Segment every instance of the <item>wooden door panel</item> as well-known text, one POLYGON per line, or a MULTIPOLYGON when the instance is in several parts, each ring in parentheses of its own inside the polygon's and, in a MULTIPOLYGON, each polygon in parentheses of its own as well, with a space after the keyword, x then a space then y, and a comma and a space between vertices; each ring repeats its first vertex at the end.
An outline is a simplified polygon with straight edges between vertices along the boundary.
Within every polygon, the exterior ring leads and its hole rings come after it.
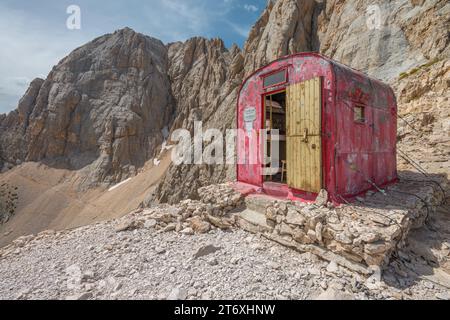
POLYGON ((288 126, 287 131, 287 167, 288 185, 292 188, 309 192, 319 192, 322 187, 322 168, 321 145, 321 78, 315 78, 303 82, 292 85, 287 88, 287 122, 288 126))

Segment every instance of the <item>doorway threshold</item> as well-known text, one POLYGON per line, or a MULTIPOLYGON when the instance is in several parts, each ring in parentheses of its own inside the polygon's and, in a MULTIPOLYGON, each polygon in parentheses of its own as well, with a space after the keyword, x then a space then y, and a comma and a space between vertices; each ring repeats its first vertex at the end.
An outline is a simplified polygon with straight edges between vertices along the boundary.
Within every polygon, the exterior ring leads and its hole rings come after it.
POLYGON ((290 188, 287 184, 276 182, 272 182, 268 181, 263 183, 262 187, 260 187, 241 182, 235 182, 232 184, 234 189, 245 197, 251 196, 254 197, 260 197, 275 200, 288 200, 306 203, 311 203, 316 200, 317 194, 295 191, 290 188))
POLYGON ((267 181, 263 183, 263 191, 268 195, 278 197, 287 198, 289 195, 290 190, 289 189, 288 185, 283 183, 267 181))

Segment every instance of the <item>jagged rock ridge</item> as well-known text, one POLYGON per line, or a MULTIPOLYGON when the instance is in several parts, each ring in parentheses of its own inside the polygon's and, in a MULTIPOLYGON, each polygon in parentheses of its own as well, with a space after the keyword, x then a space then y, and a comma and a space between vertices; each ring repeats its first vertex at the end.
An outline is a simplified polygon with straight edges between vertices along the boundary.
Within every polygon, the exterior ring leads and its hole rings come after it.
MULTIPOLYGON (((242 81, 243 57, 238 47, 234 46, 227 52, 221 39, 207 40, 200 38, 194 38, 184 43, 177 43, 169 45, 169 60, 171 66, 169 72, 172 83, 172 88, 177 104, 177 113, 172 129, 183 128, 193 131, 194 121, 202 121, 204 130, 210 128, 216 128, 222 131, 235 127, 235 108, 238 88, 242 81)), ((166 175, 159 185, 150 201, 167 202, 176 202, 185 197, 198 198, 197 189, 202 186, 227 180, 233 179, 235 170, 233 165, 189 165, 171 166, 166 175)))
MULTIPOLYGON (((46 80, 34 80, 19 104, 18 109, 7 116, 0 116, 0 165, 11 166, 21 161, 44 161, 76 169, 85 168, 87 186, 100 182, 116 182, 134 174, 147 160, 151 159, 168 132, 181 127, 192 130, 193 121, 202 120, 204 128, 222 129, 234 127, 237 92, 245 76, 277 57, 300 51, 317 51, 390 83, 395 83, 398 78, 416 67, 440 60, 445 67, 449 56, 449 36, 450 6, 445 0, 415 1, 400 0, 373 4, 365 0, 341 1, 279 0, 270 2, 252 29, 242 51, 236 47, 226 49, 220 39, 209 40, 201 38, 164 45, 159 41, 126 29, 99 38, 76 50, 53 69, 46 80), (376 4, 379 21, 368 8, 376 4), (374 17, 375 25, 367 22, 374 17)), ((185 197, 197 197, 196 190, 203 185, 233 179, 235 168, 225 165, 204 166, 171 166, 151 198, 163 202, 176 202, 185 197)), ((430 86, 424 85, 412 99, 417 106, 430 86)), ((444 91, 449 87, 445 72, 437 72, 444 91)), ((404 101, 403 94, 411 96, 410 90, 401 85, 399 91, 399 102, 404 101)), ((444 99, 437 112, 448 107, 448 98, 444 99)), ((448 123, 444 118, 442 128, 448 123)))
POLYGON ((18 109, 2 119, 0 124, 1 154, 2 161, 15 164, 24 161, 43 161, 54 166, 62 166, 72 169, 84 169, 86 173, 86 185, 90 186, 100 181, 119 181, 128 175, 133 174, 152 156, 156 149, 164 140, 163 129, 169 124, 174 106, 168 74, 167 48, 161 41, 136 33, 130 29, 126 28, 111 34, 102 36, 74 51, 53 68, 46 80, 37 79, 32 82, 29 89, 19 103, 18 109))
MULTIPOLYGON (((440 61, 449 61, 449 35, 447 31, 450 19, 450 5, 445 1, 440 0, 424 1, 392 1, 378 4, 380 24, 373 26, 367 22, 373 13, 368 8, 373 3, 363 0, 342 1, 336 0, 323 1, 305 0, 279 0, 269 2, 267 7, 251 30, 242 53, 236 55, 237 62, 232 68, 242 67, 241 73, 236 70, 231 73, 229 83, 242 82, 244 77, 269 62, 279 57, 301 51, 317 51, 377 78, 395 84, 401 74, 416 66, 420 66, 436 59, 440 61), (416 23, 420 20, 426 23, 416 23)), ((150 200, 176 202, 183 198, 198 198, 195 190, 200 186, 224 181, 234 177, 234 169, 223 165, 214 166, 172 166, 150 200)), ((207 122, 207 128, 214 124, 219 129, 234 127, 234 112, 237 90, 234 90, 221 105, 212 104, 212 110, 223 119, 207 122)), ((441 99, 436 111, 448 108, 449 100, 442 95, 442 88, 448 88, 449 84, 445 81, 446 71, 441 71, 436 81, 440 84, 441 99)), ((211 111, 206 112, 202 104, 194 99, 192 103, 194 109, 203 111, 200 118, 207 119, 211 111)), ((401 104, 404 100, 406 95, 410 95, 403 84, 397 94, 401 104)), ((423 90, 416 98, 416 105, 421 103, 420 97, 428 92, 429 85, 424 85, 423 90)), ((204 87, 205 92, 199 91, 200 96, 209 94, 212 88, 204 87)), ((196 61, 204 61, 202 57, 198 57, 196 61)), ((175 86, 174 92, 178 91, 175 86)))

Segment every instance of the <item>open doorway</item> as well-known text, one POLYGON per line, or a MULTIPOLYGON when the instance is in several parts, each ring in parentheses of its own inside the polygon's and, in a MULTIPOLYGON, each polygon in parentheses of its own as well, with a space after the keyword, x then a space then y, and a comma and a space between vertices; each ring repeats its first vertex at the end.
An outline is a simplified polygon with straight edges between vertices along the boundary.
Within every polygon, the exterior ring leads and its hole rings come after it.
POLYGON ((266 162, 265 169, 264 181, 267 182, 286 183, 287 181, 286 132, 286 90, 272 94, 266 95, 264 97, 264 128, 267 132, 266 153, 265 153, 268 158, 266 162), (271 150, 272 148, 271 143, 271 138, 278 140, 279 146, 279 156, 272 159, 271 150))

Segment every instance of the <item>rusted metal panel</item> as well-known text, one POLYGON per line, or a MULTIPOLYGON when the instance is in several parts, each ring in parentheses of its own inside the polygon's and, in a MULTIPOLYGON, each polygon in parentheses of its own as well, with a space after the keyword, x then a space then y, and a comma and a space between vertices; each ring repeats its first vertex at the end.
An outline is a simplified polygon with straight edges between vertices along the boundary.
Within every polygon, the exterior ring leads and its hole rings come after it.
MULTIPOLYGON (((262 96, 275 91, 285 90, 289 86, 316 78, 320 78, 322 82, 321 97, 321 128, 320 133, 322 145, 321 152, 321 167, 323 172, 322 187, 328 190, 333 201, 341 202, 343 197, 353 196, 379 185, 381 186, 397 179, 396 162, 396 151, 397 109, 395 95, 390 87, 359 72, 342 65, 318 54, 310 53, 302 53, 281 58, 258 70, 246 79, 240 90, 237 109, 237 126, 245 132, 244 112, 249 108, 255 108, 257 119, 250 125, 256 130, 263 128, 264 109, 262 96), (287 73, 287 82, 267 88, 262 87, 264 76, 285 69, 287 73), (365 123, 354 122, 354 106, 363 106, 365 110, 365 123)), ((239 159, 246 159, 243 164, 237 165, 237 175, 238 181, 261 187, 263 187, 262 167, 262 147, 259 143, 252 149, 247 135, 241 132, 238 136, 237 154, 239 159), (251 164, 247 161, 251 154, 258 159, 256 164, 251 164)), ((308 197, 312 192, 290 188, 291 193, 303 194, 308 197)), ((293 144, 293 150, 301 157, 300 144, 293 144)), ((300 126, 290 130, 301 130, 300 126)), ((284 191, 286 186, 280 186, 284 191)))
POLYGON ((339 64, 335 62, 333 66, 336 77, 336 110, 340 110, 336 114, 338 126, 335 134, 337 138, 336 151, 336 167, 338 168, 336 177, 337 193, 343 197, 356 195, 374 187, 374 185, 381 186, 396 179, 396 109, 395 98, 390 88, 380 82, 339 64), (357 106, 365 106, 365 123, 355 122, 353 110, 357 106))

